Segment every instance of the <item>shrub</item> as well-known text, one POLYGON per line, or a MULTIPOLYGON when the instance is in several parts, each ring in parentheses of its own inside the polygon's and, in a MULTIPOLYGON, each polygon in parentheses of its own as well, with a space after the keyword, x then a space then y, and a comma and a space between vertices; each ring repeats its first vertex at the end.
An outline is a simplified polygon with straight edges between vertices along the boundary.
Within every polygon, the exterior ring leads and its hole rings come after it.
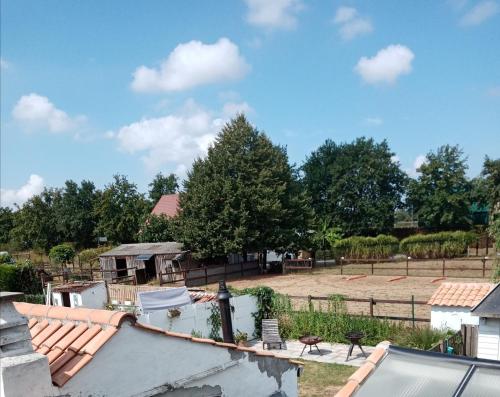
POLYGON ((12 263, 13 261, 13 260, 10 254, 6 252, 2 252, 4 253, 0 253, 0 264, 7 263, 12 263))
POLYGON ((339 254, 348 258, 364 259, 375 258, 386 258, 397 253, 399 248, 399 243, 398 239, 392 236, 384 235, 379 235, 376 237, 367 237, 355 236, 339 240, 334 244, 334 248, 339 254))
POLYGON ((74 259, 75 251, 71 244, 66 243, 54 246, 50 249, 49 256, 51 260, 58 264, 66 264, 70 262, 74 259))
POLYGON ((81 251, 78 255, 81 264, 82 263, 89 263, 94 259, 98 258, 99 255, 109 250, 113 247, 109 246, 102 246, 95 248, 91 248, 81 251))
POLYGON ((401 251, 414 258, 440 258, 444 257, 448 258, 460 256, 467 251, 467 247, 477 239, 476 234, 472 232, 456 231, 454 232, 443 232, 431 234, 410 236, 402 240, 400 244, 401 251))
POLYGON ((396 343, 405 346, 425 350, 429 350, 441 340, 447 336, 447 333, 448 332, 425 327, 418 327, 408 332, 403 334, 402 334, 397 338, 396 343))
POLYGON ((0 264, 0 290, 4 291, 19 292, 29 295, 34 295, 43 293, 43 290, 41 282, 34 267, 30 261, 26 261, 23 263, 11 265, 13 264, 0 264))

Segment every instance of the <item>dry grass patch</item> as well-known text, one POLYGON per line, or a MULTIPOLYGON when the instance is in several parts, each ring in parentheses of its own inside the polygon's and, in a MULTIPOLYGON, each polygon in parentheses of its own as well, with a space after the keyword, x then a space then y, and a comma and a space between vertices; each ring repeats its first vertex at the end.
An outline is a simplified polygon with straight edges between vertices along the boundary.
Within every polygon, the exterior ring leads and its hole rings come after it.
POLYGON ((304 371, 299 380, 299 395, 302 397, 319 397, 334 396, 345 384, 350 376, 356 371, 357 367, 337 364, 331 364, 306 361, 304 367, 304 371))

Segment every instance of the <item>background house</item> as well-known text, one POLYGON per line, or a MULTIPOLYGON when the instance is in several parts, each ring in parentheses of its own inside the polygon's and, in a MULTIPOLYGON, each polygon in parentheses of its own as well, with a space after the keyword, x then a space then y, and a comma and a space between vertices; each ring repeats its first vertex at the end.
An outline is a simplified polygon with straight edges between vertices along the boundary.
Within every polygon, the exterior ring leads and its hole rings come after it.
POLYGON ((190 259, 190 255, 188 251, 182 251, 182 243, 172 242, 161 242, 157 243, 149 243, 123 244, 104 253, 99 256, 100 268, 103 273, 103 278, 109 282, 135 276, 138 284, 144 283, 151 279, 157 278, 157 275, 161 272, 177 270, 181 270, 183 264, 188 264, 190 259))
POLYGON ((500 284, 497 284, 471 311, 472 316, 474 316, 479 319, 478 343, 477 352, 477 357, 482 358, 496 360, 500 360, 500 284))
POLYGON ((471 309, 481 301, 489 292, 493 288, 493 283, 461 283, 443 282, 434 293, 427 303, 431 306, 431 327, 437 329, 448 329, 458 331, 461 329, 462 324, 479 325, 479 318, 471 315, 471 309))
POLYGON ((52 303, 54 306, 77 307, 97 308, 102 309, 108 302, 106 284, 104 281, 94 282, 85 281, 87 282, 77 282, 69 283, 57 286, 52 289, 52 303))
POLYGON ((176 217, 179 213, 180 209, 179 202, 179 193, 174 194, 162 195, 160 199, 156 204, 151 213, 158 216, 160 215, 164 215, 170 218, 176 217))

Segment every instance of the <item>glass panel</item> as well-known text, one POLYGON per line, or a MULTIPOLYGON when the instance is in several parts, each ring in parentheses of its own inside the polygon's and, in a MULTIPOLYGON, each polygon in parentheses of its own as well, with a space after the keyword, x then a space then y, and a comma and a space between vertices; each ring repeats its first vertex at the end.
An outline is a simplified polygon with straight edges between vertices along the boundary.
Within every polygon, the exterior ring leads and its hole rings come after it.
POLYGON ((477 368, 462 394, 462 397, 498 397, 500 394, 500 369, 484 368, 477 368))

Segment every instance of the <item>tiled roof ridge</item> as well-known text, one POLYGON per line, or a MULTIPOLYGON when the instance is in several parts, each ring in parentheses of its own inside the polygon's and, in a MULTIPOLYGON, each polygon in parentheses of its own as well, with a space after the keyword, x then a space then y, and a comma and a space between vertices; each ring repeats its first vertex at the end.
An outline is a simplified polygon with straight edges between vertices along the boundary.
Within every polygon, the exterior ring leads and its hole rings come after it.
POLYGON ((443 282, 433 294, 427 303, 431 305, 465 307, 473 307, 487 295, 495 285, 493 283, 485 282, 443 282))
POLYGON ((387 352, 388 347, 391 343, 388 341, 383 341, 378 344, 375 349, 366 360, 363 365, 356 370, 349 378, 347 383, 335 394, 335 397, 350 397, 354 395, 354 394, 365 381, 372 372, 379 364, 385 356, 387 352))
POLYGON ((21 302, 14 302, 14 306, 18 312, 30 318, 35 317, 40 319, 66 320, 118 327, 125 321, 136 322, 136 317, 131 313, 120 311, 113 311, 102 309, 73 308, 58 306, 51 306, 21 302))
POLYGON ((235 344, 230 343, 218 342, 212 339, 208 338, 199 338, 188 334, 169 331, 166 331, 158 327, 143 323, 137 322, 135 326, 146 330, 166 335, 172 337, 178 338, 190 341, 196 343, 203 343, 228 349, 234 349, 239 351, 246 352, 254 354, 258 356, 270 357, 282 360, 285 360, 294 365, 299 366, 305 365, 300 361, 280 356, 268 351, 261 351, 248 347, 243 346, 239 346, 235 344))

